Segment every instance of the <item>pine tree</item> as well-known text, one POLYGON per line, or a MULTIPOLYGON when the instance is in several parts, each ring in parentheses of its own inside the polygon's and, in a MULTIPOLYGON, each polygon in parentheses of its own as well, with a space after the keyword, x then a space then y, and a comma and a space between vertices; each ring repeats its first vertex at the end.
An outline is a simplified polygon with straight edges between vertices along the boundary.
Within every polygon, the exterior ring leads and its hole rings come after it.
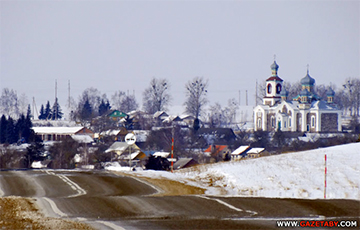
POLYGON ((5 116, 6 115, 2 115, 0 122, 0 143, 2 144, 6 142, 6 138, 7 124, 7 120, 5 116))
POLYGON ((48 100, 47 102, 44 115, 45 119, 47 120, 51 118, 51 110, 50 103, 48 100))
POLYGON ((109 111, 111 107, 109 102, 108 100, 106 104, 102 98, 101 104, 99 105, 99 109, 98 113, 99 111, 99 116, 101 116, 108 112, 109 111))
POLYGON ((18 138, 16 138, 22 142, 26 142, 25 141, 23 134, 27 131, 24 130, 26 130, 26 126, 25 117, 22 113, 17 121, 16 126, 17 134, 18 138))
POLYGON ((80 118, 83 120, 87 120, 87 121, 91 120, 92 116, 92 108, 90 104, 88 99, 87 98, 80 113, 80 118))
POLYGON ((6 143, 11 144, 15 143, 17 140, 17 136, 15 130, 16 130, 15 127, 13 119, 10 116, 7 122, 6 133, 6 143))
POLYGON ((61 111, 60 104, 59 106, 58 99, 56 98, 55 102, 52 109, 52 114, 51 119, 53 120, 57 120, 62 118, 63 114, 61 111))
POLYGON ((22 114, 21 114, 16 124, 16 128, 19 140, 23 143, 28 142, 29 142, 30 135, 32 134, 32 128, 31 130, 32 124, 29 113, 26 117, 22 114))
POLYGON ((44 151, 44 145, 41 143, 43 142, 33 142, 28 148, 27 146, 27 151, 25 155, 24 154, 25 160, 25 164, 27 168, 30 168, 32 164, 35 160, 42 160, 44 159, 43 155, 44 151))
POLYGON ((41 105, 40 114, 38 118, 40 119, 38 120, 45 120, 46 119, 45 110, 44 112, 44 107, 45 106, 41 105))
POLYGON ((30 103, 28 106, 27 113, 26 117, 29 117, 30 120, 32 116, 31 113, 30 103))

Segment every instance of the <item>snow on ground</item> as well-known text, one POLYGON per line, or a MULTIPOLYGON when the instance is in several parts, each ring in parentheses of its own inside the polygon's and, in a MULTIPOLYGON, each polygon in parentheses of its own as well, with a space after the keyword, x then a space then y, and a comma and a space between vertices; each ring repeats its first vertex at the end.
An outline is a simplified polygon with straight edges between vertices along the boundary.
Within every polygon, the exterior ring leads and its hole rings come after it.
POLYGON ((231 162, 226 162, 202 165, 188 169, 178 170, 174 173, 168 172, 147 170, 143 171, 131 172, 144 176, 155 178, 165 178, 182 182, 206 188, 209 195, 219 195, 224 193, 231 196, 269 197, 290 198, 298 198, 319 199, 324 198, 324 155, 327 154, 327 190, 326 197, 332 199, 338 198, 345 199, 353 199, 360 200, 360 143, 349 144, 337 146, 293 153, 283 154, 253 159, 231 162))

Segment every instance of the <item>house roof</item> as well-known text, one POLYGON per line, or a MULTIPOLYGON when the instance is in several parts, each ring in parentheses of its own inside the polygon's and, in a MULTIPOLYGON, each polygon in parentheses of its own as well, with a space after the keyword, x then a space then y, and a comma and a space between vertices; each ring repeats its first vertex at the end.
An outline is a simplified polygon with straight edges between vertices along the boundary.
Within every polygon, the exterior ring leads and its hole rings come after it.
POLYGON ((266 149, 264 148, 252 148, 246 153, 250 154, 253 153, 258 154, 264 151, 266 149))
POLYGON ((156 157, 160 156, 161 157, 166 158, 171 154, 168 152, 156 152, 152 155, 156 157))
POLYGON ((192 163, 197 164, 199 164, 192 158, 180 158, 174 163, 173 167, 174 169, 178 169, 186 167, 188 164, 192 162, 192 163))
POLYGON ((168 117, 169 115, 164 111, 158 111, 154 113, 153 117, 155 118, 164 117, 168 117))
POLYGON ((241 146, 239 147, 230 154, 232 155, 238 155, 244 152, 250 148, 251 147, 247 145, 245 146, 241 146))
MULTIPOLYGON (((35 134, 39 134, 37 135, 44 134, 50 134, 67 135, 71 135, 76 134, 78 133, 84 129, 87 129, 84 127, 33 127, 32 129, 34 130, 35 134)), ((90 132, 92 131, 88 130, 86 131, 90 131, 90 132)))
MULTIPOLYGON (((114 142, 105 152, 105 153, 112 152, 116 152, 121 155, 123 153, 128 150, 129 145, 125 142, 114 142)), ((133 151, 136 151, 140 149, 139 147, 134 144, 132 146, 133 151)))
POLYGON ((88 135, 72 135, 71 138, 77 142, 80 143, 90 143, 94 142, 93 138, 92 138, 88 135))
POLYGON ((112 111, 107 115, 110 117, 120 117, 122 118, 128 116, 127 114, 122 112, 118 110, 114 110, 112 111))
MULTIPOLYGON (((228 147, 227 145, 215 145, 215 147, 216 153, 221 151, 228 147)), ((211 145, 203 152, 212 152, 214 146, 212 145, 211 145)))

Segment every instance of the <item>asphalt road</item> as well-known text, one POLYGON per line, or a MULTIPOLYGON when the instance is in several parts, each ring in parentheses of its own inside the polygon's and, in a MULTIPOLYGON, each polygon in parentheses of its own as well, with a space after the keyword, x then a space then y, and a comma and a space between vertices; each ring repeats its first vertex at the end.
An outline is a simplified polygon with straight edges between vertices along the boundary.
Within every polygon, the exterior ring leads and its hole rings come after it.
POLYGON ((25 171, 0 171, 0 196, 18 196, 34 198, 47 216, 67 218, 84 221, 99 229, 278 229, 276 220, 357 220, 359 224, 360 208, 360 202, 352 200, 312 200, 290 199, 251 198, 231 197, 219 197, 200 195, 174 196, 150 196, 158 191, 156 187, 135 178, 116 175, 105 171, 76 171, 54 170, 29 170, 25 171))

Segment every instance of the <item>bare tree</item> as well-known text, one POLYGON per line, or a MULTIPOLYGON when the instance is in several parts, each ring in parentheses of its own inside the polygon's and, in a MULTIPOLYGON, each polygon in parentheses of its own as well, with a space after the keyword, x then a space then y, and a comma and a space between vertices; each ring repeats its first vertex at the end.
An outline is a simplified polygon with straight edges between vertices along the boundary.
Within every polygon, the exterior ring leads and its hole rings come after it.
POLYGON ((120 90, 116 91, 111 97, 111 103, 113 108, 119 110, 121 110, 121 107, 122 101, 126 94, 124 94, 126 93, 120 90))
POLYGON ((343 86, 345 93, 345 95, 347 96, 347 100, 349 103, 350 116, 359 116, 360 110, 360 79, 354 78, 348 78, 343 86))
POLYGON ((114 95, 113 94, 111 98, 112 100, 113 109, 114 108, 123 112, 127 113, 134 110, 138 109, 139 106, 136 100, 135 95, 126 95, 125 92, 118 90, 120 91, 116 91, 114 95))
POLYGON ((170 104, 171 98, 170 94, 168 93, 170 86, 167 80, 165 79, 159 79, 153 78, 150 82, 150 86, 146 89, 145 90, 143 94, 143 106, 145 111, 152 114, 158 111, 164 111, 168 108, 165 108, 170 104))
POLYGON ((236 100, 237 99, 229 99, 228 102, 228 106, 224 108, 223 109, 219 103, 215 103, 215 105, 209 107, 209 116, 208 118, 210 127, 214 128, 221 127, 227 127, 232 124, 235 120, 236 111, 238 108, 238 104, 236 100))
POLYGON ((16 119, 19 115, 20 114, 19 107, 19 100, 16 91, 8 89, 9 88, 5 88, 2 90, 2 94, 0 98, 0 113, 4 114, 6 116, 10 116, 16 119))
POLYGON ((139 106, 134 95, 125 95, 121 101, 120 105, 121 111, 125 112, 126 113, 130 112, 137 109, 139 106))
POLYGON ((207 96, 208 80, 205 81, 202 77, 196 77, 191 81, 190 81, 185 85, 186 91, 187 100, 184 104, 186 108, 186 112, 190 115, 192 115, 197 119, 202 113, 203 108, 208 102, 207 96))
POLYGON ((288 92, 288 100, 292 100, 295 97, 300 93, 302 89, 302 85, 301 85, 300 81, 298 81, 296 82, 291 84, 291 83, 286 82, 284 83, 285 87, 285 88, 288 92))
POLYGON ((257 83, 257 87, 256 102, 257 105, 262 104, 262 101, 266 94, 266 82, 265 80, 259 83, 257 83))
POLYGON ((230 125, 235 122, 236 116, 236 110, 239 108, 237 100, 234 98, 228 100, 228 105, 225 109, 225 118, 228 124, 230 125))
POLYGON ((224 118, 223 116, 223 112, 224 112, 219 103, 215 103, 215 105, 210 106, 209 111, 209 116, 208 116, 210 128, 216 128, 220 127, 222 123, 224 118))

